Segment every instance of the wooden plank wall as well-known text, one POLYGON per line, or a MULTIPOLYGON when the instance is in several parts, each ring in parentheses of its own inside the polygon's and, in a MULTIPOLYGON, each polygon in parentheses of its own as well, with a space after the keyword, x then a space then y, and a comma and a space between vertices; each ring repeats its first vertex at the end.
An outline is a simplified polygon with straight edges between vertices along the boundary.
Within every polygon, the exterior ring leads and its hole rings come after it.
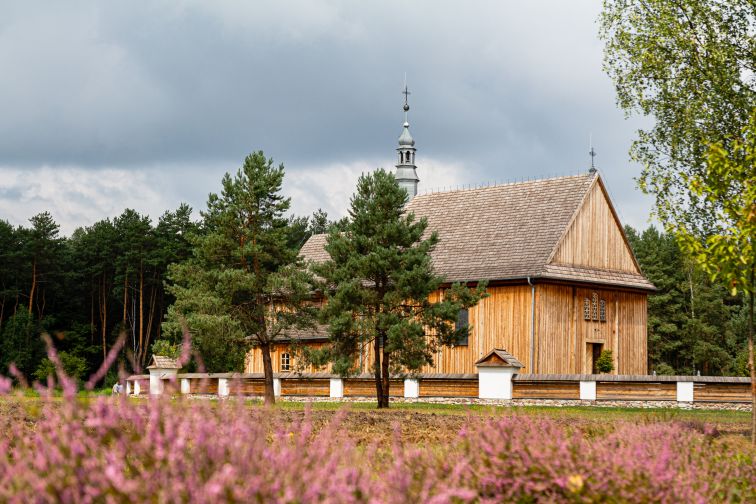
POLYGON ((647 373, 647 315, 646 310, 647 294, 641 293, 546 284, 538 284, 536 303, 536 360, 534 373, 545 374, 590 374, 592 370, 592 357, 589 351, 588 343, 602 343, 604 350, 612 350, 616 368, 611 374, 643 375, 647 373), (586 298, 591 299, 594 293, 606 301, 606 322, 583 319, 583 303, 586 298))
POLYGON ((676 400, 677 386, 675 382, 664 382, 660 383, 648 382, 597 382, 596 387, 596 400, 676 400))
POLYGON ((281 380, 281 394, 285 396, 287 395, 292 396, 330 396, 330 379, 314 378, 312 379, 285 379, 281 380))
POLYGON ((218 378, 191 378, 189 380, 190 392, 193 394, 218 394, 218 378))
MULTIPOLYGON (((292 349, 289 344, 275 344, 271 350, 272 367, 274 373, 296 371, 304 373, 311 373, 322 372, 327 373, 331 372, 331 366, 319 369, 317 369, 312 366, 302 366, 297 357, 296 349, 292 349), (286 353, 290 353, 290 371, 281 370, 281 354, 286 353)), ((258 347, 253 347, 248 352, 245 359, 245 373, 264 373, 263 367, 262 350, 258 347)), ((324 343, 320 342, 307 343, 308 347, 315 349, 323 347, 324 343)))
POLYGON ((694 401, 723 402, 751 402, 751 389, 750 384, 730 383, 694 383, 694 401))
MULTIPOLYGON (((370 379, 345 379, 343 392, 345 397, 376 397, 376 390, 375 381, 370 379)), ((404 384, 403 380, 390 380, 389 393, 389 397, 403 397, 404 393, 404 384)))
POLYGON ((529 344, 531 317, 531 291, 529 285, 519 285, 515 286, 496 286, 487 288, 488 297, 482 300, 474 307, 469 310, 469 323, 472 327, 467 346, 460 346, 453 348, 443 347, 435 354, 433 366, 426 366, 421 369, 422 373, 457 374, 478 372, 474 363, 494 348, 504 348, 527 364, 527 357, 529 350, 529 344))
POLYGON ((242 395, 263 396, 265 391, 265 383, 263 378, 242 378, 240 379, 233 379, 229 380, 229 391, 231 395, 242 395))
POLYGON ((553 258, 552 263, 640 273, 633 259, 632 252, 624 240, 620 225, 613 215, 607 196, 600 183, 596 183, 588 194, 574 221, 563 238, 553 258))
POLYGON ((477 379, 424 379, 419 381, 419 397, 478 397, 479 391, 478 387, 479 383, 477 379))
POLYGON ((552 382, 546 381, 515 381, 513 384, 513 399, 573 399, 578 400, 580 396, 579 382, 562 382, 556 381, 552 382))

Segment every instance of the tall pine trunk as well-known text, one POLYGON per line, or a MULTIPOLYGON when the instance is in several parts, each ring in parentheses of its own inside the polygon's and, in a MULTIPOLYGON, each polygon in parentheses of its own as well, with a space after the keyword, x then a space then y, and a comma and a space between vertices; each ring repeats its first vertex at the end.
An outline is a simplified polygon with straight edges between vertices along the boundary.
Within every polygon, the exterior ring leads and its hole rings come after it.
POLYGON ((390 382, 389 369, 389 365, 390 353, 385 351, 386 345, 384 340, 384 350, 382 364, 382 389, 383 387, 382 404, 378 407, 385 408, 389 408, 389 390, 390 382))
POLYGON ((32 266, 32 283, 30 291, 28 311, 30 316, 32 315, 33 311, 33 304, 35 293, 37 280, 36 269, 36 259, 34 259, 32 266))
POLYGON ((264 343, 260 345, 263 360, 264 380, 265 385, 264 402, 267 405, 272 405, 275 403, 275 399, 273 375, 272 360, 271 358, 270 343, 264 343))
POLYGON ((140 261, 139 290, 139 347, 140 365, 144 365, 144 360, 146 356, 146 353, 144 337, 144 315, 143 311, 144 307, 144 274, 143 265, 140 261))
POLYGON ((374 340, 374 374, 376 387, 377 403, 378 408, 382 408, 383 386, 381 376, 381 348, 382 334, 377 334, 374 340))

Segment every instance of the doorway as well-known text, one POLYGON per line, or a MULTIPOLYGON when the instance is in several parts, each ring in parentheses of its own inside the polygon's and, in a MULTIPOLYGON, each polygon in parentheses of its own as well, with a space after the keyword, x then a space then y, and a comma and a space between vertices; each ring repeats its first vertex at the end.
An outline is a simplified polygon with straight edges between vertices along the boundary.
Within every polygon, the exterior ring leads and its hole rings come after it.
POLYGON ((590 366, 592 374, 599 374, 597 367, 597 362, 602 352, 603 348, 603 343, 588 343, 589 349, 588 354, 591 360, 591 364, 590 366))

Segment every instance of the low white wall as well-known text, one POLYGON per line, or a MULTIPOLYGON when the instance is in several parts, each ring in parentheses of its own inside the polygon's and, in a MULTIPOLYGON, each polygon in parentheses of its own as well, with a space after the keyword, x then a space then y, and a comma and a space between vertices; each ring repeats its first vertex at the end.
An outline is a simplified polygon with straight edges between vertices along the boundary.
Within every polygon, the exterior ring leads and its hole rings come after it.
POLYGON ((507 367, 481 367, 479 370, 479 398, 484 399, 512 399, 512 378, 517 368, 507 367))
POLYGON ((337 378, 330 378, 330 398, 343 398, 344 394, 343 379, 337 378))
POLYGON ((677 387, 676 394, 678 402, 694 402, 694 382, 677 382, 677 387))
POLYGON ((419 398, 419 380, 415 379, 404 379, 404 398, 419 398))
POLYGON ((580 400, 587 400, 596 401, 596 381, 580 381, 580 400))

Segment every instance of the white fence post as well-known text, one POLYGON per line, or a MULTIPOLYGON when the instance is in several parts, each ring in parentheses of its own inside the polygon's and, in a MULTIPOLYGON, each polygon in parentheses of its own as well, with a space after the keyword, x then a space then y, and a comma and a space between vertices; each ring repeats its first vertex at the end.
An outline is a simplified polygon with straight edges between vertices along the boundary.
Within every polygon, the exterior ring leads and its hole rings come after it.
POLYGON ((596 381, 580 381, 580 400, 585 400, 596 401, 596 381))
POLYGON ((218 395, 221 397, 227 397, 229 394, 229 380, 225 378, 218 378, 218 395))
POLYGON ((281 379, 279 378, 274 378, 273 380, 274 396, 276 397, 280 397, 281 395, 281 379))
POLYGON ((678 402, 694 402, 694 382, 677 382, 676 398, 678 402))
POLYGON ((190 380, 186 378, 182 378, 180 382, 180 388, 181 394, 190 394, 191 391, 190 386, 190 380))
POLYGON ((517 369, 513 367, 480 367, 478 375, 479 379, 479 398, 484 399, 501 399, 508 400, 513 398, 513 392, 512 379, 517 369))
POLYGON ((419 379, 404 379, 404 398, 419 398, 419 379))
POLYGON ((344 398, 344 384, 343 379, 339 378, 330 378, 330 398, 344 398))

